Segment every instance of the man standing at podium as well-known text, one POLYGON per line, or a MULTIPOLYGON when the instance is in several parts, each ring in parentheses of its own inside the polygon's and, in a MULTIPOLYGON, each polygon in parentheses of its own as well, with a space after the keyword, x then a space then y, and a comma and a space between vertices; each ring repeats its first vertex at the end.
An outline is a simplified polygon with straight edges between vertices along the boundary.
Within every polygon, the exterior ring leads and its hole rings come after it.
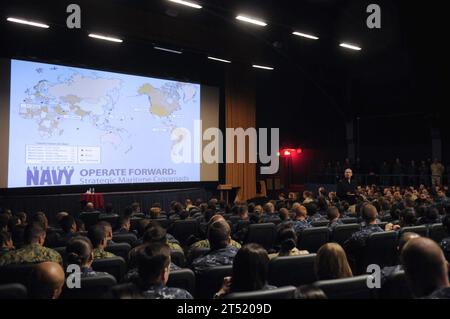
POLYGON ((340 200, 344 200, 346 201, 351 205, 355 204, 356 196, 356 183, 352 178, 352 170, 348 168, 347 168, 344 173, 344 179, 340 181, 337 185, 337 196, 338 196, 340 200))

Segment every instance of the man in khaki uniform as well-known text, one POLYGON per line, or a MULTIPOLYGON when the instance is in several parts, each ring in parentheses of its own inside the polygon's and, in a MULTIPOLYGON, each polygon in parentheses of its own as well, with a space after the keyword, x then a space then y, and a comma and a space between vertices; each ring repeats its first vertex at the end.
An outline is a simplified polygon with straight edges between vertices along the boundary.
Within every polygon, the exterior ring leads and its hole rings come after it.
POLYGON ((433 162, 430 167, 431 169, 431 180, 432 186, 441 186, 442 176, 445 170, 444 166, 435 158, 433 162))

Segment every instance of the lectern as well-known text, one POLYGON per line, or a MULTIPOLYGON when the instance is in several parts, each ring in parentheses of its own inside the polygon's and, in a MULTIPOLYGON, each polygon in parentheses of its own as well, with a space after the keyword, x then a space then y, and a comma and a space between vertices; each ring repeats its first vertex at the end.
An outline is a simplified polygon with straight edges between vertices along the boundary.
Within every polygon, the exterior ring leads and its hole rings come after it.
POLYGON ((218 184, 217 190, 220 191, 220 200, 224 200, 228 203, 229 203, 229 199, 230 197, 234 200, 236 197, 238 190, 239 192, 240 187, 233 187, 232 184, 220 184, 219 186, 218 184))

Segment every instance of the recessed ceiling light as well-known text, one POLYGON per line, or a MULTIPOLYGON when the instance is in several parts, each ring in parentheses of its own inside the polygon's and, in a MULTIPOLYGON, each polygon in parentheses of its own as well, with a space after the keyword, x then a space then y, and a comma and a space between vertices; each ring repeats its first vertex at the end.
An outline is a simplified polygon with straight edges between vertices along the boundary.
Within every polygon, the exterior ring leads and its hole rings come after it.
POLYGON ((268 24, 263 21, 257 19, 242 15, 239 15, 235 18, 238 20, 249 23, 261 26, 265 26, 268 24))
POLYGON ((355 45, 350 44, 346 43, 341 43, 340 46, 345 48, 353 50, 357 50, 358 51, 362 49, 362 48, 355 45))
POLYGON ((98 34, 97 34, 92 33, 88 35, 89 37, 104 40, 114 42, 120 43, 124 41, 123 40, 118 38, 111 37, 98 34))
POLYGON ((183 5, 193 8, 200 9, 203 7, 201 6, 196 3, 191 2, 182 0, 170 0, 168 1, 183 5))
POLYGON ((291 34, 306 38, 316 40, 320 39, 319 38, 313 35, 308 34, 300 32, 299 32, 295 31, 297 32, 294 32, 291 34))
POLYGON ((44 24, 39 22, 32 21, 18 18, 9 17, 8 16, 7 21, 16 23, 28 25, 43 28, 49 28, 49 25, 44 24))
POLYGON ((214 57, 210 56, 208 56, 208 60, 209 59, 221 62, 227 63, 231 63, 231 61, 227 60, 214 57))
POLYGON ((154 46, 154 49, 163 51, 177 54, 181 54, 183 52, 179 51, 170 49, 158 46, 154 46))
POLYGON ((260 65, 253 64, 252 67, 261 69, 270 70, 274 70, 274 68, 272 67, 260 65))

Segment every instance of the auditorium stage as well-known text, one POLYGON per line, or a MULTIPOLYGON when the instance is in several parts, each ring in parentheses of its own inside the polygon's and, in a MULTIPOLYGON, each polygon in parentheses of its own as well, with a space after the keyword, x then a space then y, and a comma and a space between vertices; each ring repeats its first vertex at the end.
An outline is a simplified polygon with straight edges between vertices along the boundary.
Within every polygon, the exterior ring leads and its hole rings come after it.
MULTIPOLYGON (((118 192, 109 192, 103 193, 104 203, 112 203, 116 212, 122 212, 126 206, 128 206, 133 202, 139 202, 143 210, 148 208, 155 202, 159 202, 164 210, 168 210, 171 201, 183 201, 187 198, 194 200, 198 198, 206 200, 213 194, 204 188, 184 188, 182 189, 175 189, 142 191, 118 192)), ((66 211, 77 216, 81 209, 82 193, 71 193, 67 194, 43 195, 9 195, 0 197, 0 207, 9 208, 15 213, 23 211, 29 214, 38 211, 44 211, 52 222, 56 213, 62 211, 66 211)))

